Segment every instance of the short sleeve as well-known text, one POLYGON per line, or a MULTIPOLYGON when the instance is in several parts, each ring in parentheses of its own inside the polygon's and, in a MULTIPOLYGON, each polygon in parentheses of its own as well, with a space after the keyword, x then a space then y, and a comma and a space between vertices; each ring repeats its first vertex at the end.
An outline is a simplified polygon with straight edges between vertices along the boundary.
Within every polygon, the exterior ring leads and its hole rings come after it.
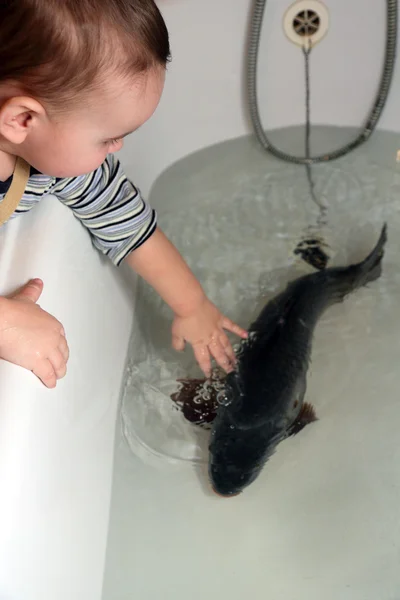
POLYGON ((60 201, 69 207, 89 232, 95 247, 110 258, 114 264, 119 265, 126 256, 145 242, 156 229, 156 213, 142 197, 139 190, 127 178, 119 162, 111 153, 98 169, 87 175, 56 180, 51 193, 58 197, 60 201))

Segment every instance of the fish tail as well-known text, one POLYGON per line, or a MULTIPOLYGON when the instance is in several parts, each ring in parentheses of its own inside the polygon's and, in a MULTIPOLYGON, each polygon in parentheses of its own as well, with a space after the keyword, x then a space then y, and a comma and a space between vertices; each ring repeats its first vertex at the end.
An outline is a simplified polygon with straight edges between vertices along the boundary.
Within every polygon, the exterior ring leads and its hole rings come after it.
POLYGON ((382 272, 382 261, 384 254, 385 245, 387 240, 387 224, 385 223, 382 228, 379 239, 376 245, 369 255, 357 266, 359 271, 356 283, 356 287, 361 287, 379 278, 382 272))
POLYGON ((357 289, 366 285, 378 279, 382 272, 382 259, 384 255, 384 250, 387 239, 387 224, 385 223, 382 228, 378 242, 368 256, 364 260, 357 264, 341 269, 333 269, 331 282, 333 289, 332 300, 335 301, 341 300, 350 293, 357 289))

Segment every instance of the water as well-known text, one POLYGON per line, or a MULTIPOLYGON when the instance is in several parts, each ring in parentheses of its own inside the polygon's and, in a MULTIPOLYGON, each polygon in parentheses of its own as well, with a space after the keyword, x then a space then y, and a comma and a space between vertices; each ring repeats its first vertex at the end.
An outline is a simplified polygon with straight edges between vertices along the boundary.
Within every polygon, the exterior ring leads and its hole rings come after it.
MULTIPOLYGON (((268 598, 275 600, 398 600, 400 587, 400 521, 398 517, 400 492, 399 396, 400 318, 400 172, 396 160, 398 135, 376 132, 368 145, 339 161, 313 168, 317 192, 328 205, 328 228, 323 232, 332 265, 362 258, 376 242, 383 220, 389 221, 388 242, 381 279, 329 310, 316 328, 306 399, 314 406, 319 420, 281 444, 257 480, 239 497, 225 500, 211 494, 205 464, 208 432, 187 422, 168 397, 177 389, 176 377, 199 374, 189 349, 183 356, 170 349, 171 314, 147 286, 140 285, 135 328, 133 332, 116 446, 112 501, 103 600, 242 599, 250 594, 257 600, 268 598)), ((309 196, 304 168, 279 163, 258 149, 250 139, 233 140, 185 158, 162 175, 155 184, 150 200, 159 210, 161 226, 181 250, 213 300, 231 317, 245 327, 265 297, 275 294, 288 279, 312 269, 292 253, 308 226, 314 224, 318 213, 309 196)), ((352 136, 349 130, 313 129, 313 152, 329 150, 352 136)), ((302 151, 302 130, 290 130, 274 135, 274 141, 291 152, 302 151)))
MULTIPOLYGON (((397 135, 378 132, 367 146, 338 161, 317 166, 312 169, 316 194, 321 204, 327 207, 327 225, 321 229, 317 227, 319 212, 311 197, 304 167, 282 163, 265 154, 250 137, 232 140, 187 157, 164 173, 153 188, 151 202, 158 209, 160 226, 179 249, 213 301, 232 319, 246 327, 266 300, 277 293, 287 281, 312 270, 296 250, 303 239, 318 236, 331 264, 346 264, 364 257, 375 243, 383 222, 389 220, 389 241, 382 280, 350 297, 343 306, 333 308, 323 318, 318 326, 313 351, 313 365, 309 378, 309 393, 338 379, 362 369, 376 375, 376 366, 368 363, 368 349, 385 335, 394 336, 387 323, 399 316, 396 294, 399 290, 399 272, 391 267, 398 245, 400 198, 400 166, 396 164, 397 135)), ((179 388, 177 378, 201 377, 190 348, 181 356, 170 348, 171 313, 158 296, 142 281, 138 291, 136 322, 129 353, 130 358, 122 405, 123 430, 127 441, 135 453, 142 446, 154 454, 168 459, 198 462, 206 462, 208 432, 190 424, 170 398, 179 388)), ((329 128, 314 129, 314 144, 327 150, 341 143, 349 131, 329 128)), ((278 133, 280 145, 300 143, 303 134, 301 128, 278 133)), ((319 398, 320 403, 331 402, 335 394, 334 388, 319 398)), ((390 367, 390 363, 382 366, 384 377, 390 367)), ((207 404, 207 418, 214 408, 207 404)))

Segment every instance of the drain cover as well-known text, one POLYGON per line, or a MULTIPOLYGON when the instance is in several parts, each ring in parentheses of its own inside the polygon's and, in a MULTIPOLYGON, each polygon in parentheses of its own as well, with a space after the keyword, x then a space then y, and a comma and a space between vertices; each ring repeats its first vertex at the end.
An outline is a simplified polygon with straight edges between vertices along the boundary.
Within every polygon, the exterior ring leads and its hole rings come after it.
POLYGON ((314 45, 320 41, 327 32, 329 17, 328 11, 324 4, 318 0, 298 0, 286 11, 283 24, 285 32, 290 41, 298 45, 303 46, 310 43, 314 45))
POLYGON ((312 36, 318 31, 320 23, 320 17, 315 11, 311 10, 304 10, 299 12, 296 16, 293 21, 293 28, 296 34, 303 36, 312 36))

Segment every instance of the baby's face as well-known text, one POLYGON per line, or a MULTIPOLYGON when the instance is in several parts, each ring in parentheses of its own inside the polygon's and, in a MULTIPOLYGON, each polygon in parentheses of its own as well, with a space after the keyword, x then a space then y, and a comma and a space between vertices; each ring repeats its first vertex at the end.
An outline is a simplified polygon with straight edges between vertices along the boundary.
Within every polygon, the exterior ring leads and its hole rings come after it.
POLYGON ((56 120, 51 119, 32 130, 24 143, 24 158, 39 171, 48 175, 59 177, 72 177, 91 172, 102 164, 107 154, 120 150, 123 145, 123 137, 136 130, 152 116, 160 100, 164 84, 165 72, 161 67, 130 80, 110 79, 99 93, 93 93, 84 100, 81 108, 56 120))

